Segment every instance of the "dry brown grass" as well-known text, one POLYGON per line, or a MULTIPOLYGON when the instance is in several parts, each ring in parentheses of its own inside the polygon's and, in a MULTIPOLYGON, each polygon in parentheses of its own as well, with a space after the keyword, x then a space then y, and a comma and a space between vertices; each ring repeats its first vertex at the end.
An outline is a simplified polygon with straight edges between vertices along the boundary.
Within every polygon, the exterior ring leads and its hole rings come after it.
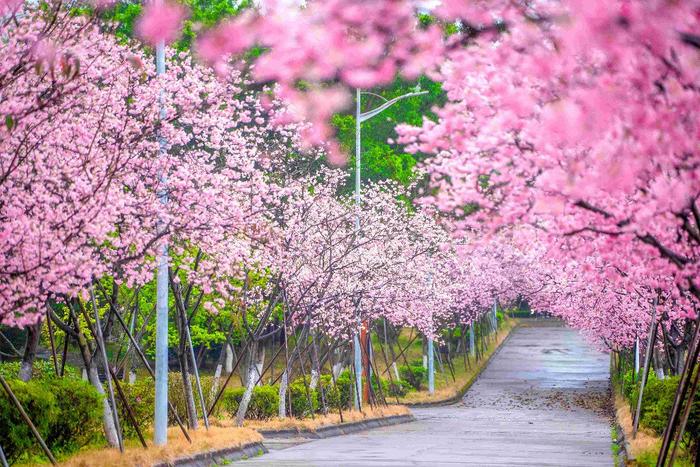
MULTIPOLYGON (((120 453, 118 449, 107 448, 97 449, 87 449, 58 464, 65 467, 94 467, 147 466, 202 452, 226 448, 239 447, 264 440, 262 435, 255 430, 274 430, 293 429, 314 431, 321 427, 341 423, 339 413, 324 415, 318 415, 313 419, 301 419, 291 418, 262 421, 246 420, 242 428, 236 427, 232 419, 212 419, 210 428, 207 432, 203 427, 196 431, 189 432, 193 442, 189 444, 177 427, 170 427, 168 431, 168 444, 164 447, 155 447, 149 442, 149 449, 145 450, 133 440, 129 440, 124 453, 120 453)), ((363 411, 343 411, 343 419, 344 423, 410 414, 410 410, 405 406, 391 405, 384 407, 369 408, 363 411)))
MULTIPOLYGON (((335 425, 341 423, 340 416, 337 412, 324 415, 316 415, 313 419, 309 418, 301 419, 291 417, 282 419, 278 418, 274 418, 269 420, 248 420, 244 421, 244 427, 256 430, 265 431, 269 431, 293 429, 313 431, 324 426, 335 425)), ((391 405, 384 407, 368 408, 362 411, 343 411, 343 422, 345 423, 382 418, 393 416, 410 414, 410 410, 407 407, 399 405, 391 405)), ((233 420, 226 419, 213 422, 222 427, 229 427, 234 426, 233 420)))
POLYGON ((628 404, 620 394, 615 394, 615 404, 617 420, 624 432, 625 438, 629 446, 629 455, 632 457, 638 457, 644 453, 652 451, 658 451, 661 441, 660 437, 646 429, 642 428, 639 429, 635 438, 632 438, 633 421, 631 412, 628 404))
POLYGON ((410 392, 404 397, 400 399, 400 403, 411 404, 430 403, 447 401, 456 397, 471 385, 484 367, 486 366, 490 357, 503 342, 520 320, 507 318, 497 333, 496 339, 491 341, 481 359, 477 364, 472 363, 471 367, 465 370, 458 367, 455 376, 455 382, 451 378, 444 384, 440 384, 436 380, 436 387, 433 395, 430 395, 427 390, 415 391, 410 392))
POLYGON ((100 449, 91 449, 78 453, 59 465, 67 467, 89 467, 150 466, 159 462, 172 461, 177 458, 197 453, 213 450, 234 447, 240 447, 255 442, 263 441, 262 435, 249 428, 220 427, 212 425, 208 431, 203 427, 196 431, 189 432, 193 442, 189 444, 180 431, 178 427, 171 427, 168 431, 168 445, 163 447, 156 447, 149 444, 149 449, 143 449, 139 444, 135 444, 130 441, 123 454, 117 449, 106 448, 100 449))

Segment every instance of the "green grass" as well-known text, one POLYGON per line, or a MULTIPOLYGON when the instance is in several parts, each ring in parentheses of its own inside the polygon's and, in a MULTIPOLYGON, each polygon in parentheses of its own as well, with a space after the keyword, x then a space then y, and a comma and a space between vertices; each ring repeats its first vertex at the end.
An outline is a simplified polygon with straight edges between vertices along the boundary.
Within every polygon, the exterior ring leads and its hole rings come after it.
POLYGON ((611 440, 612 438, 611 448, 613 455, 614 464, 615 466, 619 465, 620 460, 619 457, 621 449, 619 444, 617 427, 614 424, 611 428, 611 440))

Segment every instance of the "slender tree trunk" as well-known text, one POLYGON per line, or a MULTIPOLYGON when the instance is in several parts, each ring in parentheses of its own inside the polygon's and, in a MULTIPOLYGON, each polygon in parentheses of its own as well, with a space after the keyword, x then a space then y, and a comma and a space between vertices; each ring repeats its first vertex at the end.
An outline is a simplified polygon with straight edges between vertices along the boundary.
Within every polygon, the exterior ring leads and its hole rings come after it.
MULTIPOLYGON (((71 308, 71 313, 77 336, 76 340, 85 366, 88 380, 92 385, 101 395, 105 396, 105 391, 98 374, 97 369, 94 365, 89 345, 79 325, 77 317, 71 308)), ((107 397, 102 397, 103 410, 103 425, 106 439, 110 446, 115 447, 119 447, 119 441, 111 408, 107 397)))
POLYGON ((182 349, 184 350, 180 357, 182 381, 183 385, 187 413, 191 428, 194 430, 198 429, 198 420, 190 372, 190 363, 186 353, 185 355, 186 349, 182 349))
POLYGON ((250 402, 257 378, 258 371, 257 370, 255 357, 257 354, 258 342, 253 342, 250 347, 250 357, 246 380, 246 388, 239 406, 236 416, 236 425, 240 427, 243 423, 250 402))
POLYGON ((210 392, 209 399, 213 400, 218 391, 224 362, 227 356, 228 340, 227 340, 222 347, 218 358, 213 379, 212 386, 210 392))
POLYGON ((264 367, 265 356, 266 352, 265 351, 266 349, 264 345, 261 345, 259 349, 260 351, 257 359, 255 365, 255 369, 256 371, 254 384, 260 387, 263 383, 262 378, 262 374, 264 367))
POLYGON ((231 345, 229 341, 227 341, 224 348, 225 350, 225 370, 227 374, 230 374, 233 370, 233 350, 231 345))
POLYGON ((27 333, 26 342, 19 372, 19 377, 22 381, 26 382, 30 380, 32 376, 34 360, 35 360, 39 342, 42 320, 38 320, 37 323, 27 327, 27 333))
POLYGON ((288 373, 286 367, 281 378, 279 389, 279 399, 278 414, 279 418, 286 418, 286 403, 287 395, 288 377, 288 373))
POLYGON ((653 350, 653 356, 654 366, 655 372, 658 379, 664 379, 665 377, 664 369, 663 365, 663 361, 659 353, 658 347, 653 350))
POLYGON ((318 346, 315 332, 312 336, 312 349, 311 356, 312 364, 310 382, 309 386, 311 390, 315 390, 318 385, 320 376, 320 372, 318 350, 318 346))

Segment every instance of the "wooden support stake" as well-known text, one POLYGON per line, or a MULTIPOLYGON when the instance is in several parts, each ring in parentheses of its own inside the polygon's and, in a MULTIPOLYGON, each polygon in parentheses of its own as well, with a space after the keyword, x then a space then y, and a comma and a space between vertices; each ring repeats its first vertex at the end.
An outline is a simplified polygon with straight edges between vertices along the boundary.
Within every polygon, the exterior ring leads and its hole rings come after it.
POLYGON ((121 386, 117 377, 113 369, 109 366, 109 372, 117 390, 118 395, 123 404, 125 409, 127 413, 127 417, 134 428, 141 443, 144 448, 149 448, 143 436, 139 426, 133 413, 132 409, 127 400, 125 395, 122 390, 121 386))
MULTIPOLYGON (((674 466, 678 447, 682 439, 690 414, 696 394, 697 394, 698 384, 700 377, 700 372, 695 372, 690 391, 688 394, 687 401, 674 444, 669 463, 670 466, 674 466)), ((700 453, 696 453, 696 464, 698 461, 698 457, 700 457, 700 453)))
POLYGON ((638 430, 643 394, 648 375, 655 342, 656 340, 656 332, 657 328, 656 321, 656 313, 657 297, 654 297, 653 308, 647 343, 645 359, 642 378, 640 385, 639 394, 633 424, 633 430, 632 437, 635 438, 638 430))
MULTIPOLYGON (((144 365, 152 379, 155 379, 155 375, 146 357, 127 326, 120 314, 117 310, 113 308, 114 315, 117 319, 130 340, 140 359, 144 365)), ((192 441, 177 412, 172 404, 172 402, 168 401, 169 410, 175 419, 183 434, 190 444, 192 441)))
MULTIPOLYGON (((59 370, 57 360, 56 350, 54 336, 52 321, 50 317, 48 307, 46 311, 47 323, 49 334, 50 346, 52 354, 52 359, 55 372, 56 376, 59 376, 59 370)), ((47 307, 49 306, 47 302, 47 307)))
POLYGON ((124 452, 124 448, 121 429, 116 402, 114 395, 114 391, 110 375, 110 368, 102 333, 101 325, 93 288, 91 284, 90 291, 90 295, 95 317, 95 336, 102 358, 104 367, 107 374, 107 384, 109 395, 110 404, 112 407, 112 413, 115 425, 120 452, 124 452))
POLYGON ((689 385, 693 370, 696 365, 700 346, 698 340, 700 337, 700 315, 699 315, 695 322, 695 328, 690 347, 688 350, 687 356, 676 393, 671 413, 666 427, 664 431, 662 445, 657 460, 657 467, 665 467, 671 440, 673 437, 678 419, 678 413, 683 404, 689 385))
POLYGON ((9 467, 9 464, 5 456, 5 455, 1 445, 0 448, 0 465, 3 467, 9 467))

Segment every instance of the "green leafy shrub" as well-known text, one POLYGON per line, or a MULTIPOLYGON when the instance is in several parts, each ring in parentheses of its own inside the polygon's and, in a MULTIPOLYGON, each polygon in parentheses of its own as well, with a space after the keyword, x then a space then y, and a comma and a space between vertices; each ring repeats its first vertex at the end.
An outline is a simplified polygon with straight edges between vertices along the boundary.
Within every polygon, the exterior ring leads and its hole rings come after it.
MULTIPOLYGON (((170 372, 168 379, 168 389, 169 399, 180 417, 184 420, 186 418, 187 410, 184 386, 181 373, 177 372, 170 372)), ((213 376, 201 376, 200 380, 204 397, 207 405, 211 402, 208 399, 213 383, 213 376)), ((197 412, 199 417, 202 416, 198 393, 194 376, 192 374, 190 379, 197 412)), ((174 424, 175 422, 171 415, 169 423, 174 424)))
POLYGON ((291 413, 293 417, 303 418, 319 411, 319 399, 317 390, 307 389, 308 381, 306 385, 301 378, 291 383, 288 388, 289 394, 291 401, 291 413))
MULTIPOLYGON (((155 388, 152 378, 140 378, 132 384, 122 383, 122 388, 128 401, 138 425, 143 432, 152 427, 155 399, 155 388)), ((177 372, 171 372, 168 376, 168 397, 180 418, 184 423, 187 417, 187 412, 184 388, 181 374, 177 372)), ((126 437, 132 438, 136 437, 136 431, 128 420, 126 410, 119 401, 119 411, 123 429, 126 437)), ((209 396, 213 382, 213 377, 203 375, 200 379, 207 407, 211 402, 209 396)), ((191 380, 193 394, 198 417, 202 416, 195 378, 192 375, 191 380)), ((177 422, 172 413, 168 410, 168 423, 174 426, 177 422)))
POLYGON ((426 379, 427 373, 426 369, 421 365, 414 365, 406 366, 404 365, 399 367, 399 374, 403 382, 407 382, 410 386, 416 390, 420 390, 421 389, 425 379, 426 379))
MULTIPOLYGON (((55 454, 70 454, 101 436, 102 396, 88 383, 77 378, 67 377, 62 378, 52 377, 47 373, 42 378, 33 379, 26 383, 15 379, 9 379, 8 383, 51 451, 55 454)), ((0 391, 0 400, 0 442, 9 460, 13 462, 23 456, 40 455, 42 452, 35 439, 14 405, 4 391, 0 391)))
MULTIPOLYGON (((151 378, 138 379, 132 384, 122 384, 122 389, 128 402, 137 423, 142 434, 152 426, 155 401, 155 385, 151 378)), ((122 403, 118 403, 120 418, 124 436, 128 438, 134 438, 137 436, 136 431, 132 425, 128 420, 126 410, 122 403)), ((169 419, 173 416, 169 413, 169 419)), ((171 423, 177 423, 173 419, 171 423)))
POLYGON ((398 381, 394 380, 395 381, 387 382, 387 386, 385 392, 385 396, 398 397, 402 397, 406 395, 413 387, 406 381, 402 380, 398 381))
MULTIPOLYGON (((271 418, 277 415, 279 404, 279 396, 277 387, 266 385, 254 387, 246 415, 246 418, 251 419, 262 420, 271 418)), ((234 388, 225 390, 223 394, 221 403, 224 410, 233 418, 235 417, 245 392, 245 388, 234 388)))
MULTIPOLYGON (((52 379, 56 379, 55 369, 51 360, 36 359, 33 364, 32 379, 38 379, 43 380, 52 379)), ((0 374, 6 379, 18 379, 21 362, 17 361, 0 363, 0 374)), ((81 373, 79 369, 70 365, 66 365, 64 368, 64 377, 81 379, 81 373)))
MULTIPOLYGON (((334 384, 331 375, 321 375, 319 383, 319 389, 323 391, 326 404, 329 410, 346 409, 350 405, 352 398, 352 386, 353 382, 350 377, 349 372, 346 371, 341 373, 334 384)), ((320 393, 319 398, 320 401, 320 393)))
POLYGON ((227 388, 223 393, 219 404, 226 413, 232 418, 236 416, 238 409, 244 393, 246 388, 238 387, 236 388, 227 388))
POLYGON ((638 385, 635 381, 633 369, 623 374, 622 381, 622 386, 623 394, 628 400, 632 400, 636 403, 638 391, 638 385))
MULTIPOLYGON (((668 421, 672 408, 680 378, 676 376, 658 379, 654 372, 650 372, 644 391, 640 414, 640 424, 654 431, 657 435, 662 435, 668 421)), ((686 444, 691 452, 697 452, 700 435, 700 399, 696 397, 693 403, 684 436, 686 444)), ((630 387, 628 400, 633 407, 637 401, 639 393, 639 384, 631 384, 631 371, 624 376, 630 387)))
POLYGON ((99 438, 102 433, 102 404, 103 396, 89 383, 80 379, 70 378, 56 378, 42 383, 45 388, 54 394, 57 411, 59 415, 51 425, 46 440, 47 444, 54 450, 67 453, 76 451, 82 447, 99 438))
POLYGON ((340 392, 340 402, 342 405, 342 407, 348 407, 351 405, 353 398, 355 382, 355 377, 349 370, 341 371, 336 380, 336 384, 340 392))
MULTIPOLYGON (((10 464, 17 461, 24 454, 40 453, 41 450, 37 442, 15 406, 3 390, 0 395, 0 443, 10 464)), ((52 426, 60 415, 57 408, 55 395, 42 384, 32 381, 25 383, 19 380, 8 380, 8 384, 41 435, 45 440, 48 436, 52 426)))

